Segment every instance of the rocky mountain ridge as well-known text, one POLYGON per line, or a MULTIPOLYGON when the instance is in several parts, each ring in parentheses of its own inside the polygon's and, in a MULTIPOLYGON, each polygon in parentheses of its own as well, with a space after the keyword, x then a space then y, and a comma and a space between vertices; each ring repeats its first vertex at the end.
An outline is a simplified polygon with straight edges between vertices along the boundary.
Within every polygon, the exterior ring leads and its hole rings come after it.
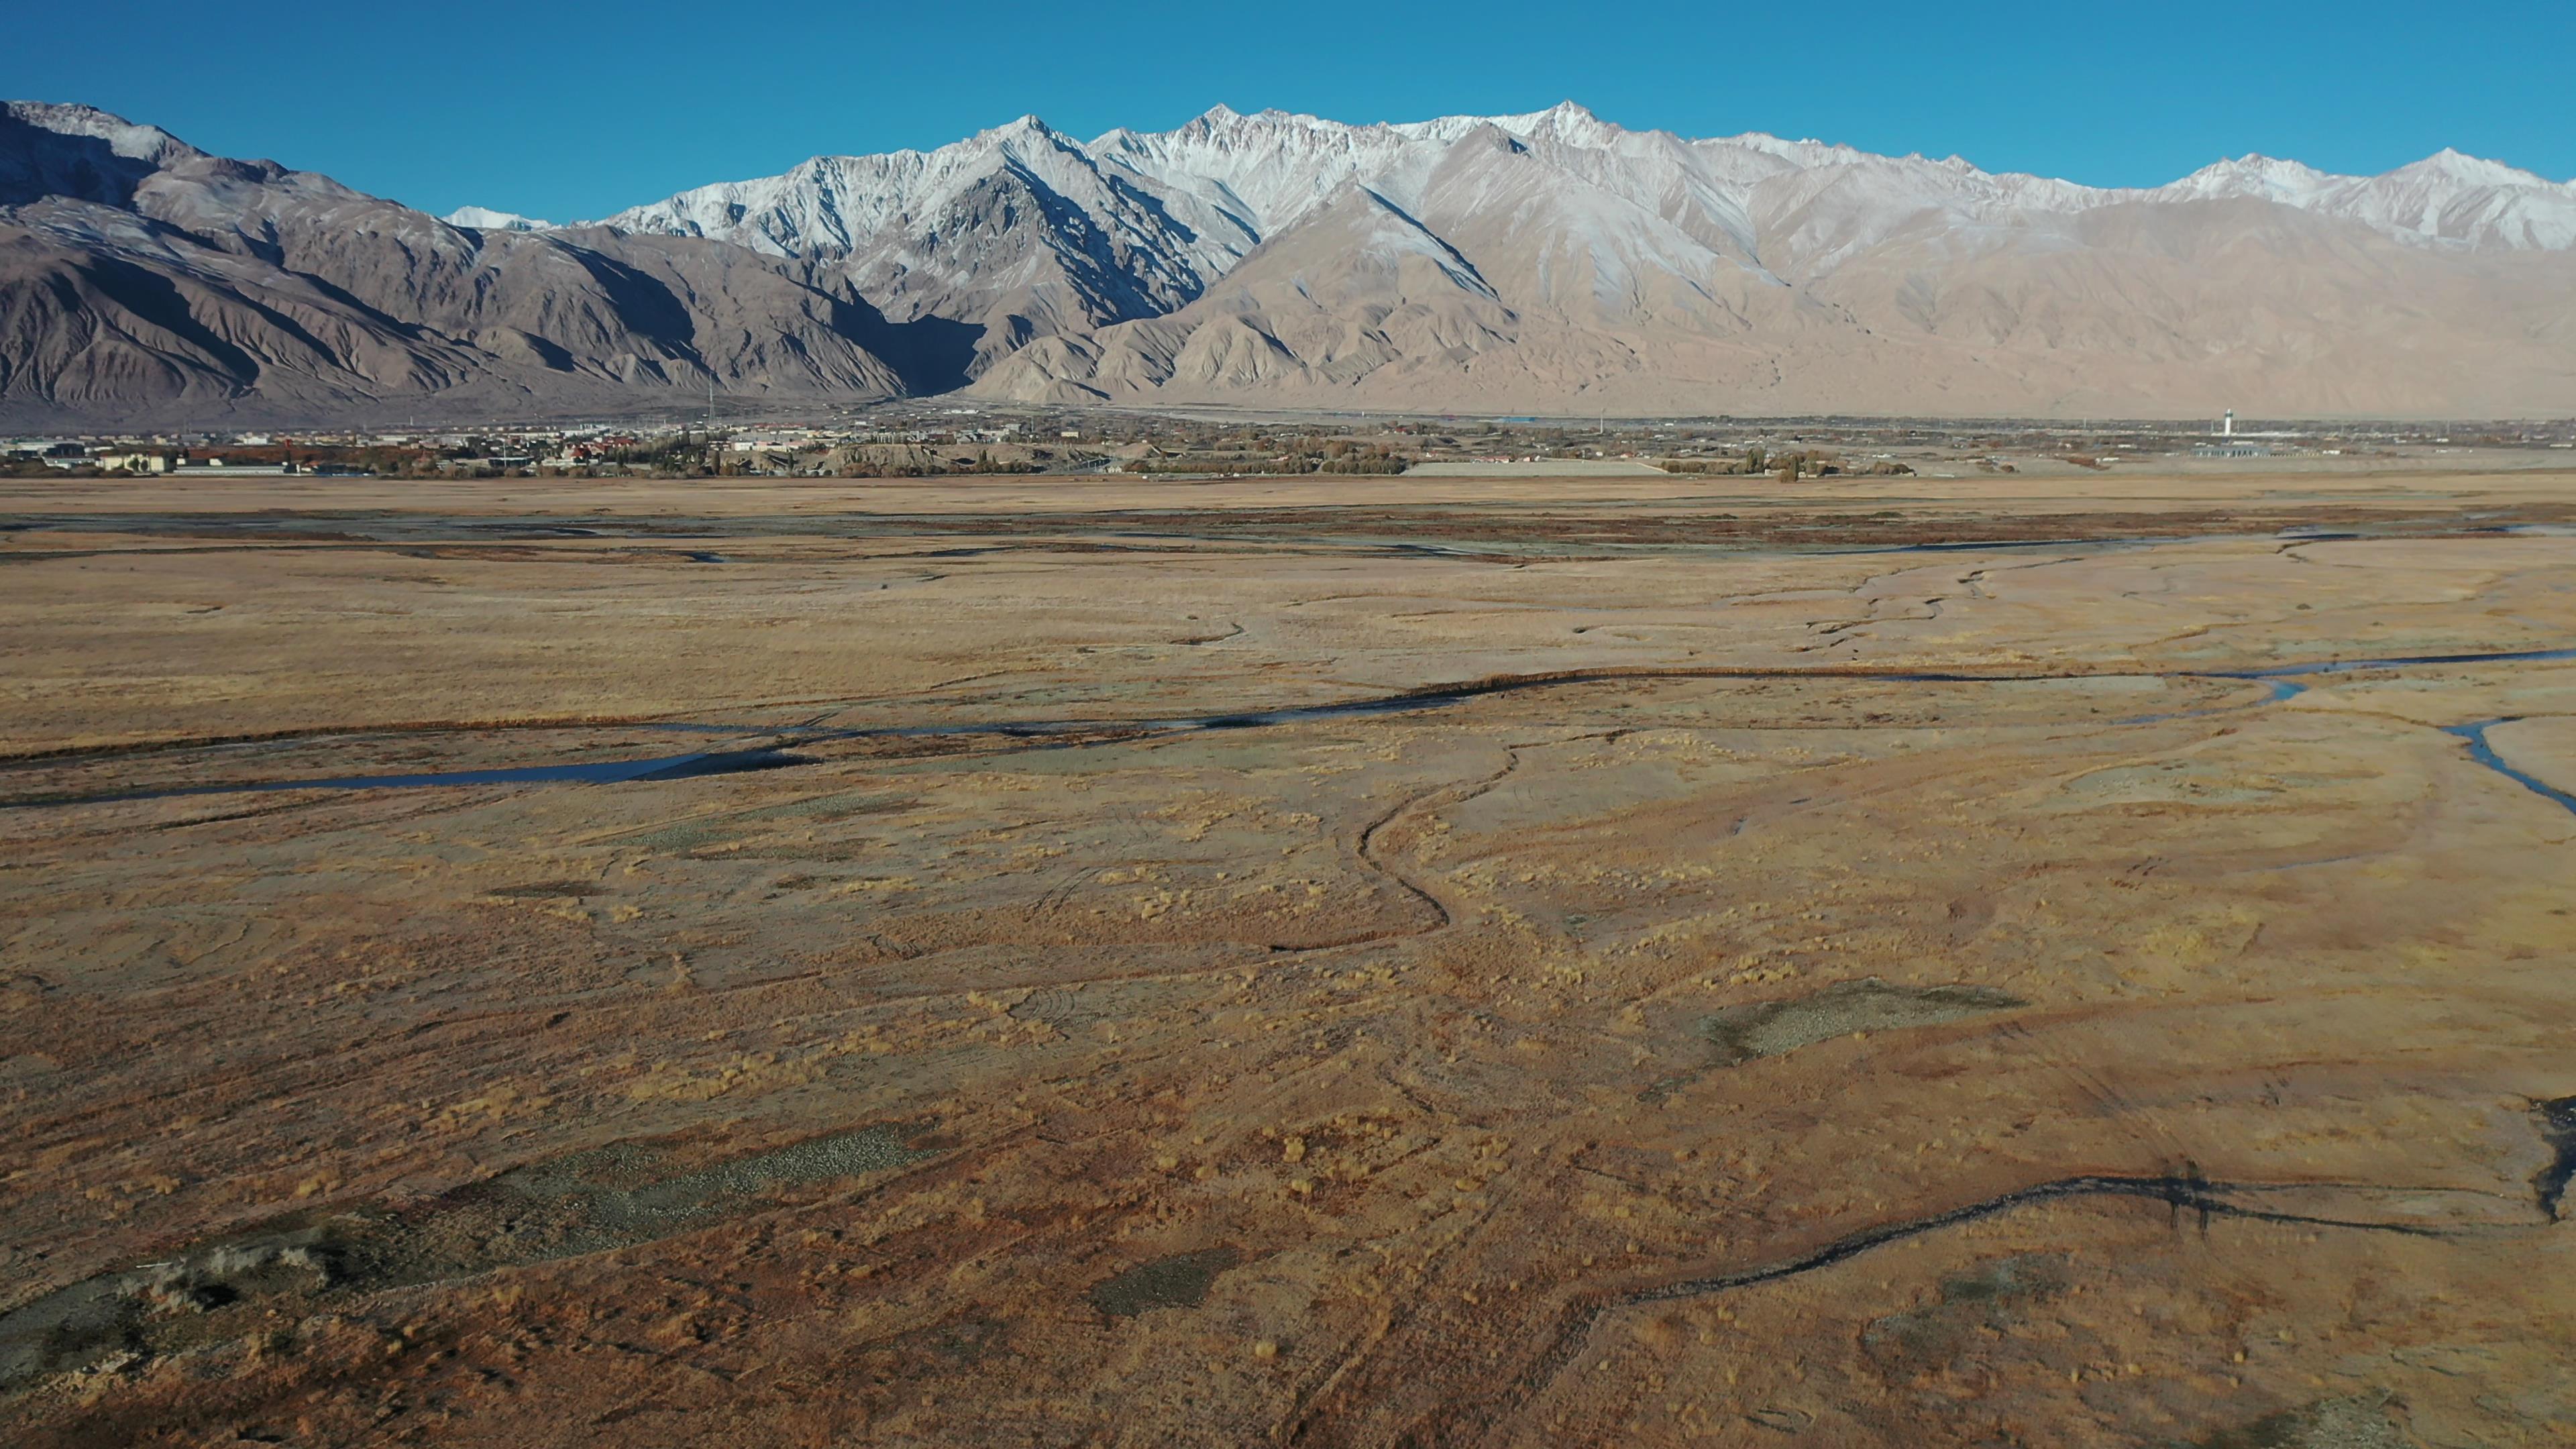
POLYGON ((2438 396, 2445 406, 2576 407, 2570 360, 2544 334, 2568 320, 2547 298, 2576 242, 2576 187, 2449 151, 2378 177, 2341 177, 2257 155, 2220 163, 2159 188, 2113 189, 1758 134, 1708 140, 1624 129, 1569 102, 1538 113, 1357 126, 1299 115, 1214 110, 1173 131, 1070 139, 1031 116, 935 151, 818 159, 778 177, 698 189, 608 218, 619 229, 717 238, 836 266, 896 315, 945 315, 978 326, 974 391, 1030 401, 1231 401, 1251 391, 1313 405, 1720 410, 2196 411, 2247 397, 2279 410, 2394 410, 2438 396), (2513 370, 2447 362, 2427 393, 2404 359, 2461 330, 2460 352, 2514 359, 2513 370), (1418 286, 1394 282, 1412 252, 1443 257, 1418 286), (2250 237, 2283 248, 2268 267, 2237 243, 2250 237), (2326 315, 2282 307, 2308 294, 2326 315))
POLYGON ((83 107, 10 104, 0 112, 0 410, 17 417, 172 419, 471 416, 688 405, 709 391, 823 399, 902 392, 921 339, 888 322, 830 270, 713 241, 630 235, 600 228, 529 232, 462 227, 272 162, 215 158, 162 132, 83 107))
POLYGON ((2161 187, 2120 190, 1756 134, 1708 140, 1620 128, 1569 102, 1542 112, 1366 126, 1220 107, 1173 131, 1069 138, 1031 116, 935 151, 818 157, 779 176, 707 187, 571 228, 474 207, 438 219, 272 163, 213 158, 158 130, 81 107, 12 104, 0 122, 0 407, 438 407, 516 412, 631 409, 706 387, 782 400, 953 390, 1034 402, 1545 411, 2178 415, 2234 406, 2276 414, 2561 414, 2576 410, 2576 187, 2449 151, 2375 178, 2340 177, 2259 156, 2223 162, 2161 187))

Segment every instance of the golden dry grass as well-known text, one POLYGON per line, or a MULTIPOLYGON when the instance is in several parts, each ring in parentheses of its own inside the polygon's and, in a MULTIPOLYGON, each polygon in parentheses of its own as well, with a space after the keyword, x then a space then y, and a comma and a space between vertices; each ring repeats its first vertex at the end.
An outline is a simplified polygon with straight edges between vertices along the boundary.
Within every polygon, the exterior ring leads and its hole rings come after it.
POLYGON ((2466 662, 2316 676, 2292 699, 2238 673, 2308 660, 2543 650, 2576 644, 2564 475, 2138 480, 1877 481, 1796 502, 1649 480, 737 486, 32 484, 0 498, 30 528, 0 545, 0 983, 1 1423, 19 1443, 619 1443, 1821 1443, 2556 1443, 2576 1424, 2570 1231, 2543 1214, 2550 1101, 2576 1096, 2576 813, 2475 760, 2445 726, 2506 717, 2489 742, 2534 779, 2576 789, 2576 661, 2466 662), (330 777, 626 759, 785 745, 791 767, 659 782, 119 796, 330 777), (1545 673, 1576 678, 1401 709, 1192 730, 1147 725, 1545 673), (1891 553, 1890 543, 2032 537, 2012 548, 1891 553), (975 733, 998 722, 1090 723, 1068 735, 975 733))

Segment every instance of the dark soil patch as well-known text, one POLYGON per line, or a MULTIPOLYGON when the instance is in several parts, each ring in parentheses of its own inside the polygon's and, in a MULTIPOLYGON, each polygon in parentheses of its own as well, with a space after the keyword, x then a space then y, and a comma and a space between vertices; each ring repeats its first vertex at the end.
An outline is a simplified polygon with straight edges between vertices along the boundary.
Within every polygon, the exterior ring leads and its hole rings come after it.
POLYGON ((1231 1247, 1220 1246, 1140 1264, 1094 1286, 1088 1295, 1095 1308, 1112 1317, 1135 1316, 1155 1309, 1199 1306, 1219 1275, 1239 1263, 1241 1255, 1231 1247))
POLYGON ((660 1239, 776 1202, 783 1190, 875 1174, 933 1155, 910 1147, 894 1129, 881 1126, 797 1142, 766 1152, 689 1169, 664 1145, 623 1143, 517 1169, 401 1211, 367 1210, 295 1215, 217 1242, 195 1244, 165 1259, 95 1276, 0 1314, 0 1393, 45 1376, 239 1339, 269 1330, 272 1308, 293 1307, 300 1317, 333 1300, 602 1251, 660 1239))
POLYGON ((2415 1442, 2390 1415, 2386 1395, 2328 1398, 2263 1417, 2243 1426, 2227 1429, 2196 1442, 2195 1449, 2407 1449, 2415 1442))
POLYGON ((1798 1000, 1756 1003, 1724 1009, 1701 1021, 1699 1032, 1713 1047, 1717 1065, 1730 1067, 1761 1058, 1780 1055, 1833 1038, 1863 1032, 1942 1024, 2028 1004, 2021 999, 1991 988, 1963 985, 1911 988, 1895 986, 1873 977, 1835 984, 1798 1000))

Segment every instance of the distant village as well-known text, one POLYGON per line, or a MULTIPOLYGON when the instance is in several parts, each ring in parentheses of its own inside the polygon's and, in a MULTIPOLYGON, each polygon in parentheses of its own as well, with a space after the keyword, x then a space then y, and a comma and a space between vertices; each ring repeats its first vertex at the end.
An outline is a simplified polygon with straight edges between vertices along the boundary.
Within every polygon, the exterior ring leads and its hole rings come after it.
POLYGON ((2478 450, 2576 450, 2576 423, 2241 423, 2232 412, 2211 422, 2095 423, 1856 419, 1481 419, 1344 414, 1248 418, 890 403, 835 421, 603 422, 429 429, 256 431, 0 438, 0 473, 152 478, 349 477, 621 477, 915 478, 982 474, 1207 476, 1567 471, 1779 476, 1792 480, 1871 475, 2100 471, 2142 462, 2232 463, 2425 458, 2478 450))

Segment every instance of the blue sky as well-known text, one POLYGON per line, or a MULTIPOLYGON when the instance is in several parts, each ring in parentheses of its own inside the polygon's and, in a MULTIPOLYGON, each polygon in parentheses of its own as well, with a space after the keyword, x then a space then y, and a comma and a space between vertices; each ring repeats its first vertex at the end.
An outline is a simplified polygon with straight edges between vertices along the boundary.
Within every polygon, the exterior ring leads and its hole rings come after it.
POLYGON ((2576 0, 2480 0, 2442 6, 2374 0, 1889 3, 1743 6, 1579 0, 1444 5, 1308 0, 1287 4, 1061 3, 765 5, 458 0, 430 7, 333 4, 208 5, 202 0, 17 0, 0 53, 0 95, 97 104, 224 154, 268 157, 438 212, 471 202, 560 219, 601 215, 696 184, 773 173, 813 154, 933 146, 1032 111, 1067 133, 1169 128, 1221 101, 1245 112, 1271 106, 1357 121, 1533 110, 1573 97, 1618 123, 1710 136, 1757 129, 2114 185, 2157 184, 2224 156, 2259 151, 2345 172, 2378 172, 2450 146, 2566 180, 2576 176, 2576 0))

